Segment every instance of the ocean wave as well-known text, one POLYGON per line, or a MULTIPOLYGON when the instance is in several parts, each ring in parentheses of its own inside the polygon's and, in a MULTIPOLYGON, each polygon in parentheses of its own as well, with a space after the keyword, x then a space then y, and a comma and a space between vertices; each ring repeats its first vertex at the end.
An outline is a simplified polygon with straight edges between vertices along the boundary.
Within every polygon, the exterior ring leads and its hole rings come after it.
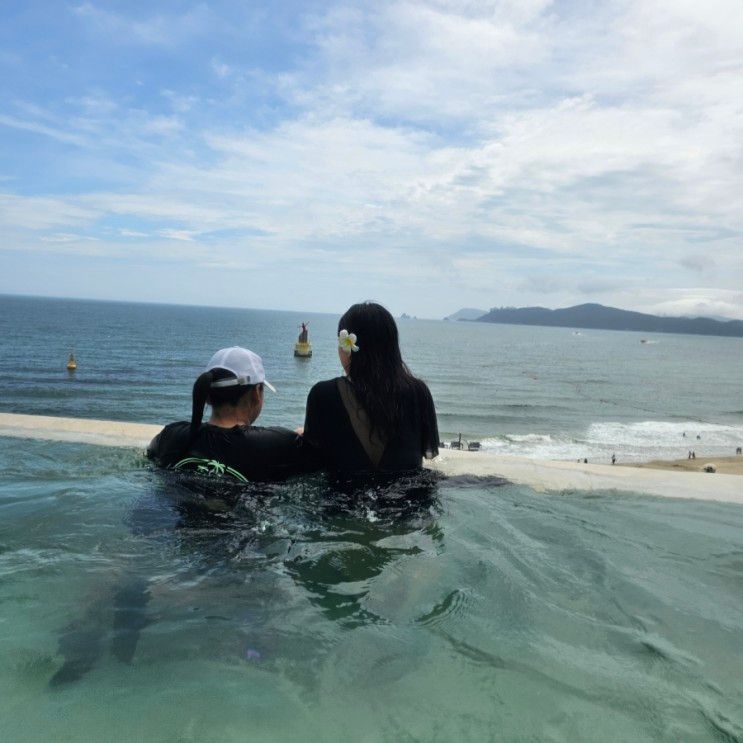
POLYGON ((588 428, 586 439, 590 441, 603 444, 619 444, 660 446, 673 446, 700 441, 706 446, 730 446, 743 439, 743 426, 706 423, 690 421, 680 422, 656 421, 642 421, 631 423, 610 422, 592 423, 588 428))
POLYGON ((553 440, 550 435, 540 434, 512 434, 505 436, 508 440, 516 443, 527 442, 525 443, 534 442, 552 442, 553 440))
POLYGON ((568 432, 546 433, 507 433, 482 437, 480 441, 483 449, 505 454, 539 459, 580 460, 587 459, 594 462, 609 462, 614 454, 621 461, 640 461, 652 459, 673 459, 686 457, 691 449, 699 456, 718 456, 733 455, 737 446, 743 446, 743 426, 706 423, 690 421, 675 422, 650 420, 630 423, 611 421, 593 422, 577 435, 568 432))

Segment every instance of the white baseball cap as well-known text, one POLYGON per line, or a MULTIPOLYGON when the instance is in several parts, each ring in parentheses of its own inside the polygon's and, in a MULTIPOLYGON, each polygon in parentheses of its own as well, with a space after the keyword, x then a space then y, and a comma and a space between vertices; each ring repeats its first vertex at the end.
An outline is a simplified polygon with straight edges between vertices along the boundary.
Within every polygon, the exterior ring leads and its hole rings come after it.
POLYGON ((261 357, 249 350, 238 346, 234 346, 217 351, 213 356, 206 367, 206 372, 217 368, 224 369, 234 374, 235 378, 220 379, 211 383, 211 388, 220 388, 241 385, 250 385, 265 384, 271 391, 276 392, 275 388, 266 380, 263 364, 261 357))

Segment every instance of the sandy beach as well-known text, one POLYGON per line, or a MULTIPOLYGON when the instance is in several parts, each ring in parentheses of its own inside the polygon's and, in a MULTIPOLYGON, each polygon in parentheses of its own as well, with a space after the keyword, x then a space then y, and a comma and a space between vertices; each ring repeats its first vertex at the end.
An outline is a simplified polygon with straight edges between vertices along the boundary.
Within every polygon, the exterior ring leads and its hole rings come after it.
POLYGON ((716 467, 717 474, 743 475, 743 456, 717 457, 712 456, 708 457, 702 454, 693 459, 665 460, 655 460, 644 463, 634 463, 630 465, 621 465, 636 468, 643 468, 667 470, 682 472, 702 472, 705 465, 712 464, 716 467))
MULTIPOLYGON (((471 452, 445 449, 427 466, 450 476, 494 476, 528 486, 540 492, 589 491, 618 491, 642 493, 664 497, 743 503, 743 481, 737 476, 743 472, 743 457, 714 458, 620 466, 533 459, 482 452, 471 452), (721 463, 717 473, 711 474, 699 471, 708 462, 721 463)), ((162 428, 157 425, 109 421, 0 413, 0 436, 81 442, 86 444, 144 449, 150 440, 162 428)))

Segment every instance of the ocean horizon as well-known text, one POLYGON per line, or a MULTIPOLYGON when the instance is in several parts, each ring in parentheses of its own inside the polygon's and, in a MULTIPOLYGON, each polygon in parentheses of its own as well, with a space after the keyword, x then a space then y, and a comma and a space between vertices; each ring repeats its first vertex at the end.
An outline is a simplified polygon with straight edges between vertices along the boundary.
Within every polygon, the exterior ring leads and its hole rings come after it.
MULTIPOLYGON (((603 331, 403 318, 398 321, 404 357, 414 373, 429 383, 435 400, 442 440, 479 441, 485 450, 528 457, 605 462, 614 454, 622 461, 685 457, 690 450, 710 456, 732 455, 743 440, 743 387, 738 371, 743 352, 743 339, 624 331, 603 331)), ((263 356, 269 378, 279 389, 279 394, 269 396, 259 424, 295 427, 303 423, 305 396, 314 382, 341 374, 334 343, 338 314, 275 310, 0 295, 2 338, 0 342, 0 409, 4 412, 97 418, 162 423, 190 417, 190 386, 214 350, 229 345, 245 345, 263 356), (309 322, 314 353, 312 359, 294 359, 292 352, 300 322, 309 322), (79 367, 72 376, 63 368, 68 354, 74 348, 79 367)))

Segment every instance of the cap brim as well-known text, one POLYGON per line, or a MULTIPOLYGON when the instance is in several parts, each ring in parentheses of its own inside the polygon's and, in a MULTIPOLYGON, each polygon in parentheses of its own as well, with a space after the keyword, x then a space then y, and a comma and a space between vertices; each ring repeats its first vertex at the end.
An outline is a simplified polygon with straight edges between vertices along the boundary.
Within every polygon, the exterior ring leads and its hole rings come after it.
POLYGON ((272 392, 276 393, 277 391, 275 387, 270 383, 266 380, 264 380, 263 383, 265 386, 269 388, 272 392))

